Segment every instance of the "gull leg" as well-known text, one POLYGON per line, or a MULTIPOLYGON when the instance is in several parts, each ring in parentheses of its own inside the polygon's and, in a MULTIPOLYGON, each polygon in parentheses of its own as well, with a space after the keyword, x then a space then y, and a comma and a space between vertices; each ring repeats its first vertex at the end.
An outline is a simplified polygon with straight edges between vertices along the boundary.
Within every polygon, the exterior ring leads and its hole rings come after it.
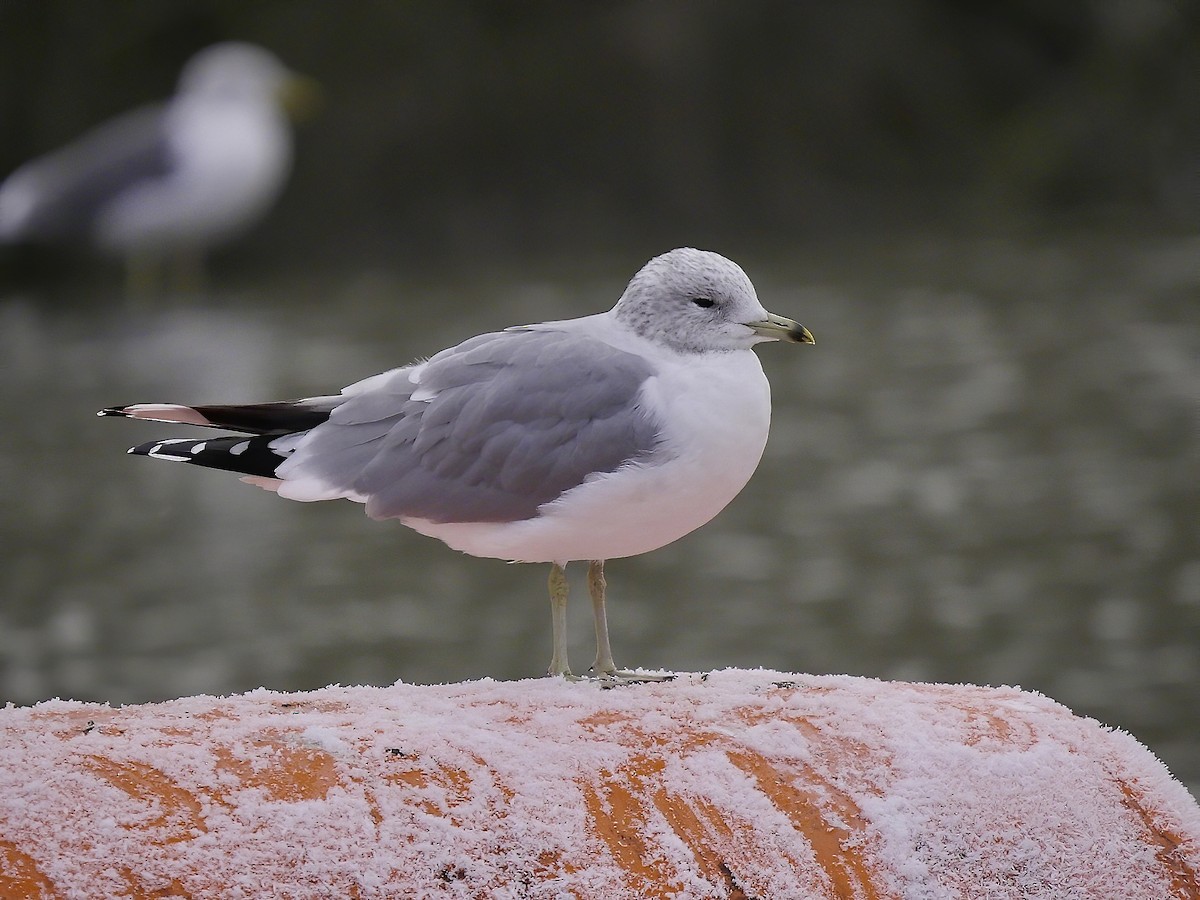
POLYGON ((553 563, 549 577, 549 589, 551 602, 553 647, 552 658, 547 673, 552 676, 571 676, 568 660, 566 632, 566 612, 568 596, 568 584, 564 569, 559 563, 553 563))
POLYGON ((202 249, 194 247, 182 247, 176 252, 173 260, 174 268, 174 292, 180 296, 189 298, 203 295, 206 285, 205 253, 202 249))
POLYGON ((613 660, 608 632, 606 613, 606 581, 604 573, 604 560, 594 560, 589 563, 588 578, 589 592, 592 600, 595 625, 597 651, 595 661, 592 668, 602 682, 607 685, 619 685, 672 680, 675 675, 618 670, 613 660))
POLYGON ((612 656, 608 632, 605 601, 606 581, 604 574, 604 560, 593 560, 589 563, 588 576, 588 583, 593 609, 597 652, 592 670, 601 675, 613 675, 617 670, 612 656))
POLYGON ((133 250, 125 259, 125 276, 126 300, 138 306, 147 305, 155 296, 160 287, 161 261, 153 251, 133 250))

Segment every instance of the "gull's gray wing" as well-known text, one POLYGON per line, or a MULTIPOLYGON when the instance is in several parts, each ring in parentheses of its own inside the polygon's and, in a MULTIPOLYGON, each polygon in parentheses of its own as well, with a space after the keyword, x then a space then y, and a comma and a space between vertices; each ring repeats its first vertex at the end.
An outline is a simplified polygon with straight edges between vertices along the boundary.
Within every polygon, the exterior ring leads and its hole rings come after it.
POLYGON ((414 517, 437 522, 506 522, 535 517, 538 508, 597 473, 610 472, 631 461, 649 459, 656 446, 658 427, 640 402, 641 386, 654 372, 647 360, 578 333, 531 329, 513 329, 477 337, 436 355, 420 368, 406 368, 347 390, 347 400, 333 410, 327 422, 311 430, 276 474, 287 481, 312 479, 314 483, 367 501, 367 513, 375 518, 414 517), (419 372, 416 385, 409 374, 419 372))
POLYGON ((0 185, 0 239, 37 241, 71 239, 82 240, 90 237, 96 218, 106 205, 138 182, 165 177, 172 171, 172 156, 164 125, 164 110, 160 107, 148 107, 131 112, 95 129, 70 145, 25 164, 0 185))

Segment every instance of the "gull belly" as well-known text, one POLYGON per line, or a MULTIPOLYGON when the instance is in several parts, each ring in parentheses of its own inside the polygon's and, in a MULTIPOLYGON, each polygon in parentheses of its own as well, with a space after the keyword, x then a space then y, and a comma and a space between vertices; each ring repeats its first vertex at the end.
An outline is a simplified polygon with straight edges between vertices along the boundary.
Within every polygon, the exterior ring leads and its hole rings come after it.
POLYGON ((524 562, 566 562, 574 560, 613 559, 645 553, 673 542, 710 521, 743 489, 760 461, 768 435, 770 416, 770 388, 757 355, 748 350, 697 354, 673 354, 659 361, 659 372, 644 385, 641 398, 661 425, 658 448, 649 459, 629 463, 610 473, 598 473, 539 509, 537 517, 509 523, 436 523, 421 519, 402 519, 405 525, 470 555, 524 562))

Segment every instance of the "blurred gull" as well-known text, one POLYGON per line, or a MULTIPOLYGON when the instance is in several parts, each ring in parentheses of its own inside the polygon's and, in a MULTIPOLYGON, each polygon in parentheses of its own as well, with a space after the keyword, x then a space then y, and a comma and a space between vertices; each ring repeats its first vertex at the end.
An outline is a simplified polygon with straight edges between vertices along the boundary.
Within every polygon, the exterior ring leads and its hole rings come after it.
POLYGON ((182 70, 176 96, 164 105, 137 109, 101 126, 66 147, 22 165, 0 187, 0 242, 85 242, 104 252, 125 257, 131 285, 143 289, 154 282, 159 265, 168 258, 178 266, 177 275, 199 277, 206 250, 239 235, 263 217, 279 196, 292 166, 292 139, 284 108, 299 109, 315 95, 311 83, 291 72, 269 51, 249 43, 229 42, 211 46, 196 54, 182 70))
POLYGON ((636 273, 612 311, 581 318, 522 326, 469 339, 428 359, 354 383, 336 395, 260 404, 201 406, 142 404, 104 409, 100 414, 217 427, 253 435, 153 441, 131 449, 130 453, 242 473, 244 480, 300 501, 346 498, 363 504, 373 519, 391 518, 471 555, 525 562, 549 562, 553 633, 552 675, 569 675, 565 633, 567 586, 564 568, 570 560, 587 560, 597 642, 594 672, 607 678, 633 677, 617 671, 608 642, 603 560, 645 553, 670 543, 708 522, 741 491, 762 458, 770 420, 770 388, 752 345, 763 341, 814 342, 804 326, 765 311, 743 269, 719 254, 684 248, 656 257, 636 273))

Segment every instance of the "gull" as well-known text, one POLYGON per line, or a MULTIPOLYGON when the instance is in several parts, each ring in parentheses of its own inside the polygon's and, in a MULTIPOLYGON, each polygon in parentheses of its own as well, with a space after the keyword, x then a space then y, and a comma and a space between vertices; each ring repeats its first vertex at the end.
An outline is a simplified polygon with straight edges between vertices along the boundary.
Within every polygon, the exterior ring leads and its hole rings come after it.
POLYGON ((131 287, 141 289, 152 283, 158 265, 168 257, 183 271, 198 276, 205 251, 241 234, 265 215, 281 193, 292 166, 292 139, 286 109, 302 112, 316 91, 311 81, 289 71, 270 51, 249 43, 227 42, 208 47, 191 58, 182 70, 176 95, 167 104, 137 109, 102 125, 67 146, 22 165, 0 185, 0 243, 85 243, 104 253, 124 257, 131 287))
POLYGON ((204 439, 159 439, 129 449, 132 454, 238 472, 243 480, 298 502, 343 498, 364 504, 369 517, 398 521, 469 555, 513 561, 549 563, 553 645, 548 674, 570 677, 566 640, 567 563, 587 560, 597 651, 592 670, 600 679, 634 678, 614 664, 607 629, 604 560, 646 553, 673 542, 710 521, 743 489, 761 460, 771 419, 770 386, 752 346, 768 340, 810 345, 814 338, 803 325, 765 310, 741 267, 717 253, 681 247, 654 258, 636 273, 611 311, 585 317, 520 326, 474 337, 424 360, 356 382, 334 395, 247 405, 139 404, 106 408, 97 414, 221 428, 242 434, 204 439))

